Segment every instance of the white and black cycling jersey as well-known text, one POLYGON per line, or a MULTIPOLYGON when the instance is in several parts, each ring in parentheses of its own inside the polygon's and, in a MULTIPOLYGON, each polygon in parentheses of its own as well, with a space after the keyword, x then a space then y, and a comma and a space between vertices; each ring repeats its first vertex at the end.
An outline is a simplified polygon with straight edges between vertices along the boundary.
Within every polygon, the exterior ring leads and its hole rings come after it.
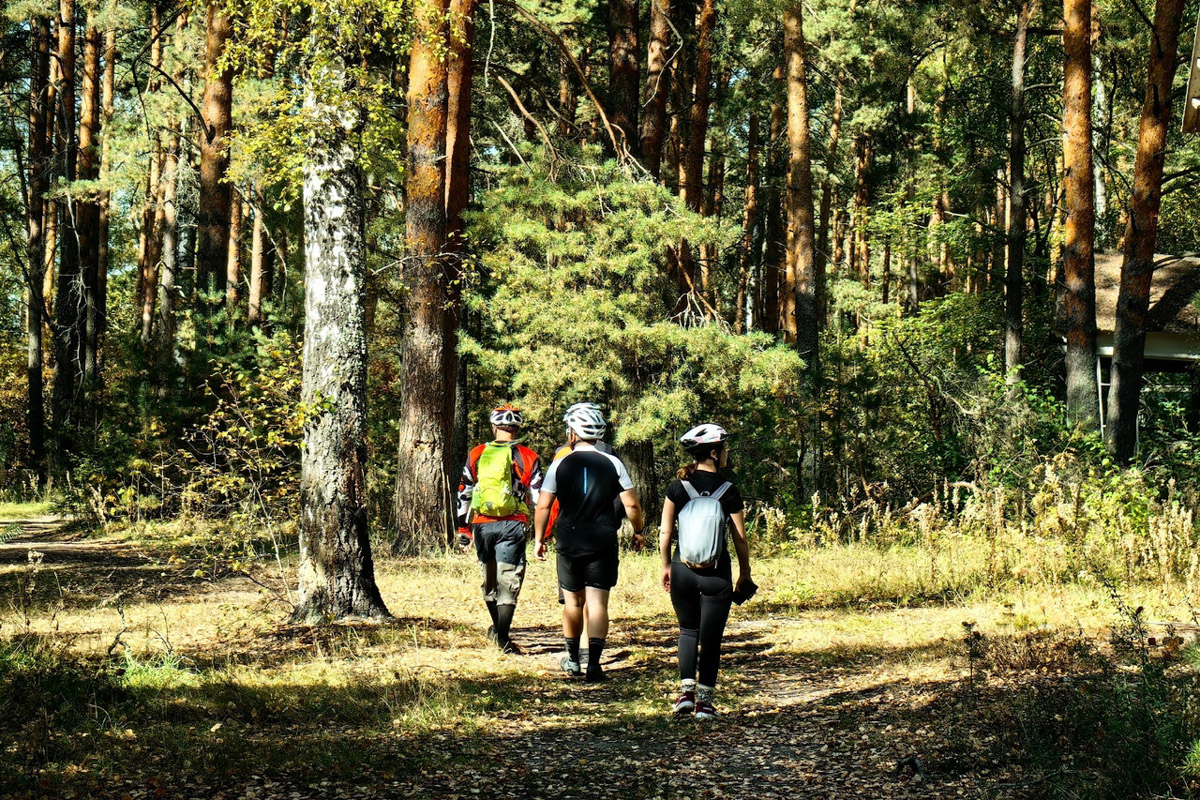
POLYGON ((557 549, 560 554, 573 557, 594 553, 616 545, 621 519, 614 507, 621 493, 635 487, 622 461, 614 455, 602 452, 589 444, 579 443, 570 454, 552 464, 546 474, 542 484, 542 491, 553 493, 558 500, 560 509, 556 529, 557 549))

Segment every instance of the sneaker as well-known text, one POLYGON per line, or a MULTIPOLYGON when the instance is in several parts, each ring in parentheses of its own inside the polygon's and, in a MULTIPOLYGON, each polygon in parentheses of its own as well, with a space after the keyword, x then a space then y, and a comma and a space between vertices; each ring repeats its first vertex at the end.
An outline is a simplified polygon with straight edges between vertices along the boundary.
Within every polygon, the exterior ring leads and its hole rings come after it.
POLYGON ((585 677, 585 682, 590 683, 597 683, 605 681, 608 677, 601 667, 598 664, 594 666, 589 665, 585 677))
POLYGON ((684 715, 693 713, 696 707, 695 698, 695 693, 692 691, 682 692, 675 702, 673 709, 673 713, 677 715, 684 715))
POLYGON ((561 660, 561 668, 569 677, 576 678, 580 677, 582 674, 582 670, 579 662, 572 660, 568 655, 561 660))
POLYGON ((713 719, 717 717, 718 713, 713 704, 709 701, 701 701, 695 704, 695 711, 694 715, 696 719, 713 719))

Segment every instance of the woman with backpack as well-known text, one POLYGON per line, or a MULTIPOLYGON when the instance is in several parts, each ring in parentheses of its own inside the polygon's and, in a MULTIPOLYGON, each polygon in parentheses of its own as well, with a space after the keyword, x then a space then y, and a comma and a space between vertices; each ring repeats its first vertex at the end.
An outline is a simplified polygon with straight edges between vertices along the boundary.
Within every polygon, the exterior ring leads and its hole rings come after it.
POLYGON ((752 591, 743 499, 737 488, 717 471, 727 463, 726 430, 707 422, 687 431, 679 441, 694 461, 678 471, 678 477, 667 489, 661 524, 662 587, 670 594, 680 627, 678 645, 681 692, 674 705, 674 714, 695 714, 696 719, 709 719, 718 715, 713 703, 723 634, 735 593, 746 596, 752 591), (739 566, 738 580, 734 583, 725 533, 730 528, 739 566), (672 554, 672 540, 677 542, 672 554))

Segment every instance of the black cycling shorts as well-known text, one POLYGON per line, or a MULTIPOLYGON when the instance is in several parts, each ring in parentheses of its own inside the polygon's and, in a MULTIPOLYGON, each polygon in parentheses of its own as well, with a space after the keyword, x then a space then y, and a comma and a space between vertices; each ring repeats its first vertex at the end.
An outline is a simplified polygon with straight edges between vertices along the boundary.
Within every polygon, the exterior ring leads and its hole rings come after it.
POLYGON ((573 593, 583 591, 586 586, 609 591, 617 582, 619 559, 619 550, 615 546, 596 553, 580 556, 567 556, 560 553, 557 557, 557 564, 560 587, 564 591, 573 593))

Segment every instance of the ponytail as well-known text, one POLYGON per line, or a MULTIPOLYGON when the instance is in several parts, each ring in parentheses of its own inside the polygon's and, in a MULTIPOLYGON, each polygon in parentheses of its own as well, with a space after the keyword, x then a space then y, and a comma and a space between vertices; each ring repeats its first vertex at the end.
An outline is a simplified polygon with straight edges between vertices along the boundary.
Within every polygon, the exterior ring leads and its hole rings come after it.
POLYGON ((713 460, 713 453, 717 455, 714 463, 719 463, 720 453, 724 451, 725 445, 723 442, 717 445, 702 445, 689 451, 693 458, 693 462, 680 468, 677 472, 677 479, 682 480, 689 480, 697 470, 700 463, 713 460))
POLYGON ((693 462, 686 465, 677 470, 677 478, 683 481, 690 480, 698 468, 698 462, 693 462))

